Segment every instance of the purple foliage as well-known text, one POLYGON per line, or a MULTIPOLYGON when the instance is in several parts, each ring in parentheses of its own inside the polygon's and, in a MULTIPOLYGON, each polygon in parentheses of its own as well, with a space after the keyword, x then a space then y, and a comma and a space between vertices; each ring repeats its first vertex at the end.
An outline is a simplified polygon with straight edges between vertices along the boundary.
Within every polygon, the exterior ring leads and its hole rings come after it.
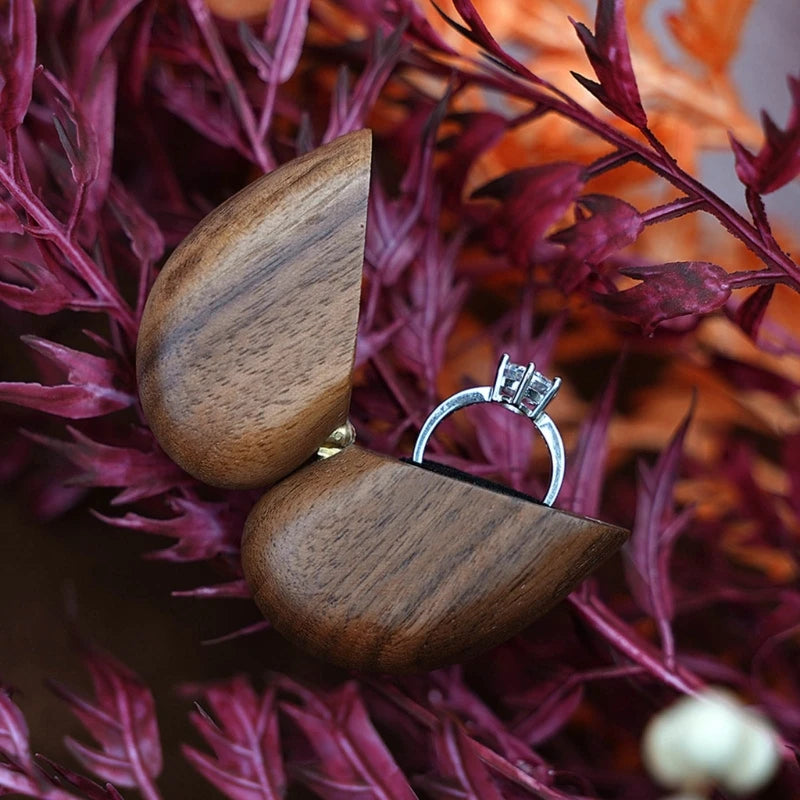
POLYGON ((594 35, 581 23, 574 23, 579 38, 584 46, 599 83, 573 72, 574 77, 603 104, 617 115, 639 128, 647 127, 647 118, 643 108, 631 62, 625 21, 624 0, 598 0, 594 35))
POLYGON ((136 674, 116 659, 94 647, 84 646, 84 661, 92 679, 95 698, 94 702, 85 699, 60 684, 53 684, 54 690, 64 700, 95 741, 99 748, 87 746, 67 736, 66 743, 75 758, 88 769, 105 780, 124 787, 136 787, 147 800, 155 800, 160 796, 154 782, 163 767, 161 747, 153 697, 150 691, 136 674))
MULTIPOLYGON (((786 556, 795 549, 800 490, 799 435, 788 435, 771 463, 785 473, 786 491, 766 490, 754 472, 760 455, 745 435, 731 434, 703 478, 723 477, 733 496, 718 519, 681 498, 681 481, 697 469, 686 447, 688 417, 670 441, 622 448, 615 433, 630 395, 616 392, 631 361, 692 346, 691 331, 722 310, 759 347, 779 325, 769 314, 781 290, 800 288, 800 269, 770 227, 761 197, 794 179, 800 167, 800 81, 790 78, 793 109, 784 130, 764 115, 765 142, 756 154, 731 141, 751 218, 737 212, 681 167, 649 128, 631 62, 622 0, 599 0, 594 30, 575 24, 597 81, 576 77, 617 119, 594 113, 532 72, 490 29, 470 0, 456 0, 450 25, 484 52, 484 62, 457 59, 411 0, 341 0, 330 16, 306 0, 275 0, 264 25, 220 23, 202 0, 173 4, 62 0, 38 15, 32 0, 10 0, 0 11, 0 298, 30 351, 38 380, 0 383, 0 400, 18 406, 27 435, 6 447, 0 473, 9 477, 26 469, 34 445, 50 456, 46 471, 33 478, 36 511, 47 516, 67 509, 98 487, 118 489, 108 524, 173 540, 152 556, 171 561, 214 560, 225 569, 221 583, 178 594, 196 598, 249 597, 237 563, 242 525, 254 496, 210 491, 190 479, 159 449, 136 404, 134 356, 138 320, 161 261, 203 215, 248 180, 334 137, 369 124, 376 128, 376 166, 371 194, 352 417, 367 447, 406 455, 411 436, 449 383, 482 382, 485 350, 558 367, 584 312, 582 336, 625 340, 630 359, 620 359, 593 400, 565 380, 565 396, 587 414, 575 425, 561 507, 634 526, 627 567, 628 589, 603 575, 586 583, 532 630, 466 667, 391 682, 354 679, 325 691, 276 674, 258 691, 243 677, 194 689, 200 705, 190 718, 211 753, 187 745, 185 755, 203 777, 234 800, 274 800, 298 783, 322 798, 414 798, 416 787, 432 797, 509 798, 655 797, 654 788, 632 773, 630 755, 647 714, 672 692, 693 692, 708 680, 728 683, 763 707, 780 730, 787 754, 800 732, 800 694, 795 669, 800 596, 788 579, 761 582, 734 559, 742 549, 786 556), (625 252, 649 228, 701 210, 711 214, 763 264, 756 270, 695 260, 632 266, 625 252), (521 127, 555 113, 609 148, 596 162, 541 161, 536 153, 467 196, 476 163, 521 127), (676 200, 644 210, 586 183, 633 161, 679 193, 676 200), (504 100, 487 110, 464 99, 488 90, 504 100), (704 639, 719 627, 728 639, 714 651, 704 639), (32 318, 59 315, 44 336, 32 318), (337 15, 343 8, 359 20, 356 34, 337 15), (68 335, 75 311, 86 336, 68 335)), ((96 688, 94 701, 58 689, 95 741, 92 747, 70 740, 72 753, 92 774, 156 800, 162 758, 153 697, 140 678, 114 659, 91 648, 84 654, 96 688)), ((6 691, 0 693, 0 790, 55 800, 118 800, 120 794, 52 761, 33 759, 22 713, 6 691)), ((529 464, 534 432, 508 415, 488 419, 448 454, 439 441, 437 457, 536 493, 541 475, 529 464)), ((717 353, 705 365, 726 385, 792 403, 798 386, 773 366, 717 353)), ((796 796, 800 778, 786 766, 785 796, 796 796)), ((268 626, 263 621, 220 640, 268 626)), ((783 351, 799 346, 787 333, 783 351)))

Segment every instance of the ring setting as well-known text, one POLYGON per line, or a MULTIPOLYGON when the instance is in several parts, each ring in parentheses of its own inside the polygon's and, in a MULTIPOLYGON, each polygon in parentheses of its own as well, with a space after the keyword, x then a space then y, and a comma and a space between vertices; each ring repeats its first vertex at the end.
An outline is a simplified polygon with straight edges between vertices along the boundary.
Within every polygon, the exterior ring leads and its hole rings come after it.
POLYGON ((421 428, 412 457, 413 462, 422 463, 426 446, 435 428, 448 416, 458 409, 481 403, 496 403, 513 412, 528 417, 533 423, 545 441, 551 457, 551 477, 549 487, 541 503, 551 506, 556 498, 563 482, 565 467, 565 454, 561 436, 551 418, 545 413, 545 409, 555 396, 561 384, 561 378, 549 379, 537 370, 532 362, 525 366, 511 363, 508 355, 504 353, 498 365, 493 385, 476 387, 464 390, 453 395, 433 410, 421 428))

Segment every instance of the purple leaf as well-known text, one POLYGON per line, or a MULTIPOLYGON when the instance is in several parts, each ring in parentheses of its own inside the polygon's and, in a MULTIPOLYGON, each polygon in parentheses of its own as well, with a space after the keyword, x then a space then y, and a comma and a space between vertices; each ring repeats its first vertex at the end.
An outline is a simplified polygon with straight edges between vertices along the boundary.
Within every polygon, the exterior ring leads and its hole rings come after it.
POLYGON ((80 419, 100 416, 128 407, 134 403, 134 395, 115 386, 120 380, 118 367, 114 361, 79 351, 33 336, 22 336, 23 341, 29 346, 60 366, 67 374, 68 383, 55 386, 47 386, 37 383, 0 382, 0 401, 8 402, 71 419, 80 419))
POLYGON ((241 520, 228 512, 227 503, 214 503, 184 498, 170 498, 167 503, 177 516, 165 519, 152 519, 130 512, 121 517, 111 517, 95 513, 98 518, 114 526, 177 539, 177 543, 171 547, 150 553, 149 558, 168 561, 190 561, 208 559, 224 553, 238 553, 241 533, 241 520))
POLYGON ((93 75, 91 83, 82 104, 85 116, 85 124, 92 132, 97 163, 95 177, 88 191, 86 207, 88 212, 98 212, 105 202, 111 181, 113 160, 117 90, 117 64, 107 53, 100 61, 93 75))
POLYGON ((447 152, 447 161, 440 171, 440 180, 446 192, 446 198, 453 204, 460 203, 462 199, 461 195, 470 170, 478 158, 500 140, 507 129, 508 122, 504 116, 487 111, 483 112, 461 113, 451 114, 449 118, 459 124, 461 131, 440 141, 438 147, 447 152))
POLYGON ((445 715, 433 737, 435 752, 435 762, 438 773, 445 781, 458 789, 458 796, 467 800, 503 800, 503 796, 475 750, 473 741, 465 734, 462 726, 453 718, 445 715))
POLYGON ((283 703, 281 708, 303 732, 316 753, 319 760, 313 772, 302 771, 298 776, 323 796, 332 800, 347 796, 348 792, 394 800, 415 800, 416 796, 384 743, 373 726, 355 683, 349 682, 339 689, 319 698, 313 698, 302 705, 283 703), (328 787, 331 791, 319 792, 326 782, 330 782, 328 787), (343 793, 342 785, 348 787, 343 793))
POLYGON ((608 430, 617 392, 622 364, 622 356, 617 361, 608 378, 603 392, 581 425, 574 454, 568 459, 565 483, 561 497, 561 505, 566 509, 582 516, 597 517, 600 509, 600 501, 605 472, 608 449, 608 430))
POLYGON ((24 230, 17 214, 11 206, 0 198, 0 234, 22 234, 24 230))
POLYGON ((761 391, 770 393, 784 401, 791 402, 800 389, 800 384, 767 367, 763 367, 740 360, 723 356, 715 356, 711 365, 718 374, 728 379, 729 383, 739 391, 761 391))
POLYGON ((673 615, 673 599, 669 576, 669 561, 675 541, 691 519, 694 512, 692 508, 688 508, 676 515, 673 506, 673 494, 681 459, 685 437, 693 414, 694 404, 652 469, 640 462, 635 521, 630 540, 626 546, 630 555, 629 584, 633 594, 642 609, 653 616, 659 628, 663 647, 669 662, 674 658, 674 645, 670 623, 673 615))
POLYGON ((308 24, 308 11, 311 0, 276 0, 272 7, 266 32, 267 45, 273 56, 273 62, 270 74, 271 80, 277 83, 282 83, 288 80, 294 72, 300 57, 308 24))
POLYGON ((750 338, 757 342, 759 330, 775 288, 775 284, 770 284, 759 287, 741 303, 733 314, 733 319, 750 338))
POLYGON ((21 125, 30 105, 32 94, 32 85, 36 60, 36 12, 33 0, 10 0, 9 9, 9 30, 5 42, 0 37, 0 75, 2 82, 0 89, 0 123, 5 131, 12 131, 21 125))
POLYGON ((541 166, 531 167, 508 173, 478 189, 472 196, 477 199, 487 197, 498 199, 502 204, 490 221, 488 233, 491 247, 501 250, 507 250, 513 262, 526 265, 534 255, 534 249, 541 241, 551 226, 558 222, 576 198, 584 184, 582 165, 566 162, 556 162, 541 166))
POLYGON ((618 270, 621 274, 641 280, 640 284, 629 289, 609 294, 595 294, 596 300, 606 308, 624 318, 640 324, 645 331, 652 331, 660 322, 682 316, 709 313, 723 306, 731 294, 728 275, 724 269, 710 262, 691 261, 668 263, 650 266, 628 267, 618 270))
POLYGON ((376 31, 367 65, 350 90, 347 69, 340 70, 339 79, 335 85, 328 124, 322 138, 322 143, 326 143, 346 133, 363 128, 366 123, 367 116, 376 102, 381 91, 391 75, 405 50, 403 43, 403 29, 400 28, 387 37, 376 31))
POLYGON ((49 315, 65 309, 79 307, 73 294, 51 271, 40 265, 27 261, 7 259, 9 263, 22 274, 30 286, 19 285, 0 281, 0 300, 11 308, 39 315, 49 315))
POLYGON ((788 81, 792 99, 792 108, 786 128, 781 130, 766 112, 762 112, 762 123, 765 133, 765 141, 758 153, 754 154, 746 148, 731 134, 730 139, 735 158, 737 175, 744 185, 758 194, 764 194, 772 192, 783 186, 800 174, 800 77, 789 76, 788 81))
POLYGON ((37 754, 37 760, 49 766, 55 774, 57 783, 64 783, 78 790, 86 800, 124 800, 112 784, 108 783, 102 786, 64 766, 59 764, 44 756, 37 754))
POLYGON ((193 589, 172 591, 172 596, 177 597, 188 597, 208 599, 209 598, 230 598, 245 599, 251 597, 251 593, 244 579, 239 579, 225 583, 209 586, 204 586, 193 589))
POLYGON ((120 0, 101 6, 91 17, 91 24, 86 26, 81 35, 81 47, 77 48, 74 75, 74 83, 81 92, 88 84, 95 69, 115 32, 142 0, 120 0))
POLYGON ((245 678, 237 677, 228 682, 215 685, 204 689, 205 700, 210 706, 217 721, 198 707, 190 716, 192 723, 215 753, 213 757, 204 754, 192 747, 184 746, 183 751, 186 758, 206 779, 232 800, 277 800, 285 795, 286 779, 282 756, 274 689, 268 689, 259 697, 245 678))
POLYGON ((519 764, 538 764, 540 760, 527 744, 510 731, 509 726, 465 683, 461 665, 434 672, 431 677, 442 697, 432 702, 436 710, 447 712, 444 716, 455 714, 469 730, 473 737, 492 742, 494 748, 508 758, 519 764))
POLYGON ((28 727, 22 712, 13 701, 9 690, 0 685, 0 751, 3 755, 28 774, 33 773, 33 762, 31 756, 28 739, 28 727))
POLYGON ((70 750, 79 761, 101 778, 123 786, 138 787, 145 797, 159 797, 153 781, 162 770, 162 754, 152 694, 137 675, 116 659, 92 646, 84 645, 83 650, 84 661, 91 675, 95 697, 94 701, 87 700, 58 684, 53 685, 54 690, 70 707, 101 749, 90 748, 67 737, 66 742, 70 750))
POLYGON ((111 503, 116 504, 134 501, 162 494, 176 487, 186 483, 187 479, 184 473, 155 446, 145 451, 132 447, 110 445, 95 441, 71 426, 66 427, 73 438, 72 442, 58 440, 41 434, 25 433, 30 439, 53 450, 82 470, 71 482, 78 486, 107 487, 119 487, 124 489, 111 503))
POLYGON ((530 745, 534 747, 552 737, 567 724, 583 700, 584 693, 582 684, 574 684, 568 680, 555 687, 551 684, 537 687, 526 695, 525 704, 534 709, 514 725, 514 733, 530 745))
POLYGON ((573 72, 575 78, 604 105, 617 115, 641 129, 646 128, 647 120, 641 101, 631 61, 625 21, 624 0, 598 0, 594 36, 583 23, 572 21, 598 79, 597 83, 573 72))
POLYGON ((523 76, 536 83, 541 82, 526 66, 510 55, 500 46, 487 27, 471 0, 453 0, 453 5, 467 27, 462 26, 446 15, 434 1, 434 7, 441 17, 453 28, 475 44, 482 48, 494 61, 514 73, 523 76))
POLYGON ((76 184, 85 186, 91 184, 98 175, 99 161, 99 155, 97 137, 87 121, 82 107, 69 108, 60 104, 59 112, 52 119, 60 142, 70 164, 72 177, 76 184))
POLYGON ((110 193, 110 205, 130 242, 133 253, 139 260, 143 268, 147 268, 161 258, 164 253, 165 245, 164 237, 159 227, 153 218, 144 210, 140 204, 118 181, 114 181, 111 186, 110 193))
POLYGON ((644 228, 644 223, 640 214, 633 206, 616 198, 599 194, 588 194, 580 197, 576 204, 576 223, 549 236, 549 241, 563 245, 564 251, 559 279, 569 292, 580 278, 583 265, 595 266, 613 254, 636 241, 644 228))

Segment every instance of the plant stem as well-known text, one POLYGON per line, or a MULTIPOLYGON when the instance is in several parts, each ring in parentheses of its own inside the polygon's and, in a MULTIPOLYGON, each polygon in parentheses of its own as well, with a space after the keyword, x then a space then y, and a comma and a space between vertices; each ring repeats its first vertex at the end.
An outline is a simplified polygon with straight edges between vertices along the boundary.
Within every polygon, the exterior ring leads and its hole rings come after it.
POLYGON ((580 614, 620 653, 678 691, 692 695, 703 686, 702 681, 694 674, 680 668, 670 668, 659 658, 651 644, 645 641, 596 597, 584 598, 578 593, 574 593, 569 596, 569 600, 580 614))
POLYGON ((686 197, 682 197, 668 203, 654 207, 647 211, 642 213, 641 217, 645 225, 649 225, 666 221, 677 218, 694 211, 705 208, 705 202, 696 198, 686 197))
POLYGON ((136 334, 136 323, 133 313, 117 289, 78 245, 71 238, 60 223, 33 192, 18 183, 5 163, 0 160, 0 182, 31 218, 35 221, 39 228, 34 235, 49 239, 56 243, 65 257, 69 260, 78 275, 94 293, 97 300, 105 306, 133 341, 136 334))
POLYGON ((260 135, 253 111, 244 89, 235 72, 212 20, 208 6, 201 0, 188 0, 191 11, 209 49, 221 83, 230 100, 246 134, 255 161, 262 171, 269 172, 275 168, 277 163, 260 135))
MULTIPOLYGON (((733 235, 741 241, 766 264, 785 273, 795 287, 800 289, 800 266, 782 251, 765 243, 757 228, 720 197, 682 169, 651 132, 644 132, 648 143, 637 140, 597 117, 574 100, 568 102, 510 76, 461 71, 465 79, 490 88, 499 89, 536 104, 545 106, 610 143, 620 152, 629 152, 641 163, 682 191, 688 197, 703 203, 704 210, 710 213, 733 235)), ((447 65, 447 76, 451 75, 453 66, 447 65)))

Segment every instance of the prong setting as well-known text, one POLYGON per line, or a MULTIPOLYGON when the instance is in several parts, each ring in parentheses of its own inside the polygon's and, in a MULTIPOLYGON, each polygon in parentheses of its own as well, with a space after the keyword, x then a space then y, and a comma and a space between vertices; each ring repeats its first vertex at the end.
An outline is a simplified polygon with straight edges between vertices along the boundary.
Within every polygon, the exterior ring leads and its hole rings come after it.
POLYGON ((544 411, 556 394, 561 384, 561 378, 549 379, 535 369, 533 361, 525 367, 510 362, 509 356, 505 353, 499 362, 491 398, 493 402, 499 402, 517 412, 529 417, 535 421, 544 411))

